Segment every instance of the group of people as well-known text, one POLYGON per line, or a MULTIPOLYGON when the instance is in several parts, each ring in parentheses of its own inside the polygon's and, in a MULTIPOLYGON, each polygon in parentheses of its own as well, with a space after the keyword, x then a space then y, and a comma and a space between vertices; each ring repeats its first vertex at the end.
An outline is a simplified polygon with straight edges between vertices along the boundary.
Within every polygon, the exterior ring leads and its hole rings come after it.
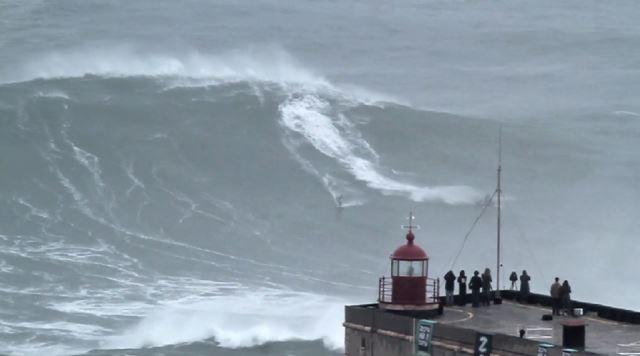
MULTIPOLYGON (((454 305, 454 290, 455 284, 457 281, 459 293, 456 304, 462 306, 466 305, 467 299, 467 287, 471 290, 472 298, 472 307, 478 307, 481 305, 490 305, 492 286, 492 280, 490 268, 486 268, 482 274, 477 270, 467 283, 467 277, 464 270, 460 271, 457 277, 451 270, 446 273, 444 277, 445 283, 446 305, 454 305)), ((552 315, 561 315, 561 312, 566 315, 571 313, 571 287, 566 279, 561 285, 557 276, 550 288, 550 295, 552 299, 552 315)), ((516 282, 520 280, 519 292, 519 301, 525 303, 529 302, 530 288, 530 282, 531 278, 524 269, 519 277, 515 271, 510 274, 509 279, 511 282, 510 290, 517 290, 516 282)))
MULTIPOLYGON (((531 279, 526 270, 523 270, 519 278, 520 282, 520 290, 519 301, 526 303, 529 301, 530 287, 529 283, 531 279)), ((511 281, 511 285, 510 290, 516 290, 516 284, 518 280, 518 276, 514 270, 510 275, 509 280, 511 281)))
POLYGON ((462 306, 466 305, 467 293, 467 286, 471 290, 472 298, 472 306, 477 307, 490 304, 492 287, 491 285, 492 281, 491 272, 487 267, 481 276, 478 270, 474 271, 473 277, 467 283, 467 277, 464 270, 461 270, 457 278, 452 270, 448 271, 444 277, 445 282, 446 302, 447 305, 454 305, 454 292, 455 282, 457 281, 459 290, 459 294, 457 304, 462 306))
POLYGON ((557 276, 554 282, 550 288, 550 295, 552 299, 552 315, 561 315, 561 310, 564 315, 572 314, 571 303, 571 288, 568 281, 566 279, 561 285, 557 276))

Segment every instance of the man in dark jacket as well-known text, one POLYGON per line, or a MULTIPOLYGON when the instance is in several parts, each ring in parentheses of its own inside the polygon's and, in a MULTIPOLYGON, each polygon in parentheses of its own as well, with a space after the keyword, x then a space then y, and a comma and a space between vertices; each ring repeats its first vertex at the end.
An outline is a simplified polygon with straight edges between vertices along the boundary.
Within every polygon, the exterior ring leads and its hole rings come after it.
POLYGON ((452 305, 453 303, 454 286, 456 278, 455 274, 451 270, 446 273, 444 277, 445 283, 446 301, 446 305, 452 305))
POLYGON ((528 303, 530 290, 529 285, 530 277, 527 273, 526 270, 522 270, 522 274, 520 277, 520 301, 523 303, 528 303))
POLYGON ((568 281, 566 280, 565 280, 562 285, 560 289, 560 295, 562 306, 566 315, 573 315, 572 309, 571 306, 571 298, 570 296, 571 292, 571 288, 568 281))
POLYGON ((490 305, 491 295, 491 285, 492 281, 491 272, 489 268, 486 268, 484 272, 481 276, 482 284, 482 304, 485 305, 490 305))
POLYGON ((514 270, 510 275, 509 280, 511 281, 511 285, 510 290, 516 290, 516 283, 518 279, 517 273, 514 270))
POLYGON ((463 306, 467 305, 466 304, 466 290, 467 278, 464 270, 461 270, 457 280, 459 287, 459 296, 458 305, 463 306))
POLYGON ((470 284, 469 282, 469 287, 472 291, 472 298, 473 302, 472 305, 474 307, 479 307, 480 295, 480 290, 482 286, 482 280, 480 276, 479 275, 479 271, 475 270, 477 271, 474 271, 474 275, 471 279, 470 284))

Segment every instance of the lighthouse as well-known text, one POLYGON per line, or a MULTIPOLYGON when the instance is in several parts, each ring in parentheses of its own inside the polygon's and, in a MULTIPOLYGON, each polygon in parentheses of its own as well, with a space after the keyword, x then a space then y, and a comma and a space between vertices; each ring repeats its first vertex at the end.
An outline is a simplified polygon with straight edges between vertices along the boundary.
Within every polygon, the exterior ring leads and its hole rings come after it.
POLYGON ((428 278, 429 258, 425 250, 416 244, 413 231, 417 226, 413 225, 413 214, 409 214, 409 225, 403 227, 408 229, 405 243, 397 248, 390 256, 390 277, 381 277, 379 281, 378 300, 379 308, 396 311, 422 311, 441 310, 439 299, 439 279, 428 278))

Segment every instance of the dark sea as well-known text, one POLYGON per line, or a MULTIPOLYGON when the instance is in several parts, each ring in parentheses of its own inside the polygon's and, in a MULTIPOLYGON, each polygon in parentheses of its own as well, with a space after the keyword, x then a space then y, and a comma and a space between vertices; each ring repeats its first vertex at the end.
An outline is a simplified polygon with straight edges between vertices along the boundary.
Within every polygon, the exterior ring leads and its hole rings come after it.
POLYGON ((640 3, 636 1, 554 0, 439 1, 425 0, 308 1, 0 0, 0 355, 174 356, 205 355, 306 356, 343 354, 343 305, 376 302, 378 278, 390 271, 389 255, 403 242, 409 211, 416 215, 416 240, 429 254, 429 276, 442 277, 447 270, 496 268, 496 210, 491 203, 464 245, 463 238, 495 189, 499 131, 502 126, 503 176, 502 287, 510 271, 529 271, 533 291, 546 294, 554 276, 571 281, 573 298, 640 310, 637 260, 640 248, 640 3))

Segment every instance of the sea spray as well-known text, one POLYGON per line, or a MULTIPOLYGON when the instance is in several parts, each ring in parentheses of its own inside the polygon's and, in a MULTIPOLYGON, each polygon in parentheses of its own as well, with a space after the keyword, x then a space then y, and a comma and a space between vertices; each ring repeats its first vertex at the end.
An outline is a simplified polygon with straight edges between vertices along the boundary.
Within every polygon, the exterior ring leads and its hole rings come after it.
POLYGON ((220 346, 229 348, 248 347, 276 341, 301 340, 322 340, 325 346, 331 349, 341 349, 343 345, 343 334, 342 321, 346 300, 317 294, 267 289, 259 289, 230 295, 167 302, 152 311, 135 326, 121 335, 107 340, 103 346, 110 348, 134 348, 166 345, 193 342, 213 338, 220 346))

